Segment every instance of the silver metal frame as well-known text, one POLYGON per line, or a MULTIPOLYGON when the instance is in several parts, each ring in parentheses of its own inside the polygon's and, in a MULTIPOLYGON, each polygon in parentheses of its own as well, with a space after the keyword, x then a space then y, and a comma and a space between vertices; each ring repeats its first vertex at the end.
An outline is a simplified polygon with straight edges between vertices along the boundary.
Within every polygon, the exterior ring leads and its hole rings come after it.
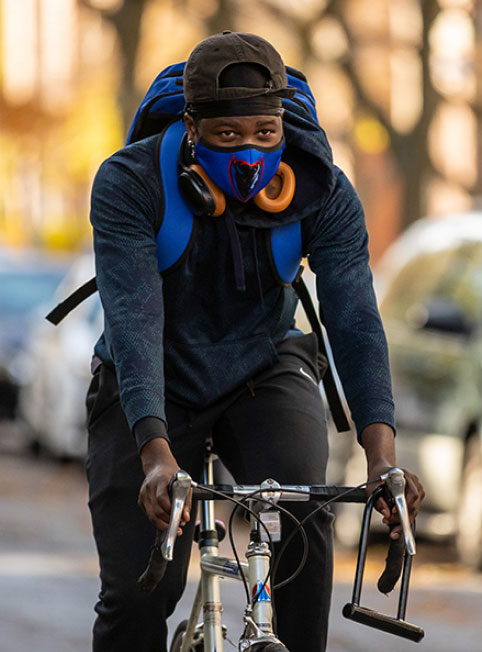
MULTIPOLYGON (((263 642, 280 642, 273 633, 272 622, 271 586, 268 577, 271 553, 267 543, 250 541, 246 555, 248 561, 239 563, 234 559, 220 556, 217 535, 209 538, 209 546, 200 541, 200 560, 201 576, 192 607, 191 612, 183 638, 180 652, 190 652, 192 646, 203 642, 205 652, 223 652, 225 631, 222 624, 222 605, 220 595, 220 577, 241 580, 243 574, 247 579, 251 596, 255 596, 263 586, 262 599, 257 599, 255 603, 246 608, 244 618, 245 628, 237 648, 242 652, 247 652, 256 644, 263 642), (202 610, 202 624, 197 624, 202 610)), ((214 501, 201 501, 200 531, 215 532, 214 501)), ((209 447, 206 453, 203 484, 213 484, 213 461, 215 457, 209 447)))
MULTIPOLYGON (((188 623, 181 644, 180 652, 191 652, 192 645, 203 645, 204 652, 223 652, 224 646, 225 629, 222 624, 222 609, 219 578, 247 579, 250 601, 244 612, 244 630, 238 645, 239 652, 249 652, 263 643, 274 643, 285 649, 273 633, 272 624, 273 615, 269 577, 271 551, 259 523, 262 516, 266 517, 267 528, 279 536, 279 529, 269 510, 282 498, 309 500, 311 491, 323 486, 304 487, 280 485, 270 478, 257 486, 232 487, 236 496, 248 499, 251 516, 251 539, 246 553, 247 563, 241 562, 219 555, 219 543, 214 515, 214 504, 212 500, 201 500, 201 518, 199 543, 201 576, 188 623), (202 624, 197 624, 202 609, 202 624)), ((159 544, 164 559, 170 559, 185 500, 191 486, 197 486, 185 472, 179 471, 171 480, 172 496, 172 508, 169 528, 156 540, 155 553, 159 544)), ((403 616, 396 619, 360 607, 355 597, 353 603, 346 605, 343 613, 350 618, 413 640, 420 640, 423 635, 423 629, 400 620, 403 616)), ((400 514, 400 519, 404 533, 404 548, 407 552, 405 567, 415 553, 415 544, 412 530, 410 526, 404 492, 405 482, 402 469, 392 468, 381 478, 389 489, 400 514)), ((366 539, 368 535, 369 516, 364 516, 356 581, 360 592, 364 563, 360 564, 362 546, 366 549, 366 539)), ((207 444, 203 478, 204 485, 213 485, 213 448, 207 444)), ((409 572, 404 571, 400 599, 405 601, 408 590, 409 572)), ((371 504, 364 514, 370 514, 378 490, 367 500, 371 504)), ((365 495, 357 497, 357 502, 365 502, 365 495)), ((351 493, 357 488, 348 488, 351 493)), ((148 591, 151 584, 148 580, 148 591)))

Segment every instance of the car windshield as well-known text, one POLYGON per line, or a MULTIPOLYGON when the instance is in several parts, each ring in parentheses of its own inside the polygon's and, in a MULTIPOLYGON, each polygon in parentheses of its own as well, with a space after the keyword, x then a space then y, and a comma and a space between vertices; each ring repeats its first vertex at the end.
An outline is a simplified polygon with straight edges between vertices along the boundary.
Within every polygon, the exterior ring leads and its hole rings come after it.
POLYGON ((482 323, 482 244, 467 242, 453 249, 422 254, 402 268, 389 289, 381 306, 382 315, 386 319, 405 320, 412 305, 426 302, 434 297, 448 299, 458 306, 472 324, 482 323))
POLYGON ((24 271, 20 272, 8 272, 0 274, 0 314, 4 315, 13 314, 17 315, 26 313, 42 304, 44 302, 51 298, 61 279, 61 274, 57 271, 37 271, 27 272, 24 271))

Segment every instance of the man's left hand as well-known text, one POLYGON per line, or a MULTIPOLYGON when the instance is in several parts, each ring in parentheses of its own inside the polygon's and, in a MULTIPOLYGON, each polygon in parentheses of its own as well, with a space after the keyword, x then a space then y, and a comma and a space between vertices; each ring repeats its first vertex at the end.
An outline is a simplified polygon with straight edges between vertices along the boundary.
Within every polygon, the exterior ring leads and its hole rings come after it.
MULTIPOLYGON (((393 431, 388 425, 381 423, 373 423, 362 430, 361 441, 366 454, 368 469, 368 479, 367 494, 371 495, 377 486, 381 485, 381 481, 376 481, 391 468, 397 466, 395 452, 395 440, 393 431)), ((405 492, 410 521, 412 523, 418 512, 421 503, 425 495, 423 487, 417 476, 409 471, 403 469, 406 483, 405 492)), ((402 532, 398 511, 396 507, 391 508, 383 498, 379 498, 375 507, 383 516, 383 522, 392 529, 389 536, 393 539, 398 539, 402 532)))
MULTIPOLYGON (((417 476, 403 468, 405 479, 405 494, 410 522, 412 523, 418 513, 420 505, 425 495, 423 487, 417 476)), ((397 539, 402 535, 402 528, 397 508, 395 505, 391 508, 383 498, 379 498, 375 507, 383 516, 383 523, 390 528, 390 538, 397 539)), ((383 465, 379 467, 376 466, 371 468, 368 478, 368 482, 376 481, 382 475, 395 465, 389 466, 383 465)), ((376 482, 367 486, 367 494, 370 495, 382 482, 376 482)))

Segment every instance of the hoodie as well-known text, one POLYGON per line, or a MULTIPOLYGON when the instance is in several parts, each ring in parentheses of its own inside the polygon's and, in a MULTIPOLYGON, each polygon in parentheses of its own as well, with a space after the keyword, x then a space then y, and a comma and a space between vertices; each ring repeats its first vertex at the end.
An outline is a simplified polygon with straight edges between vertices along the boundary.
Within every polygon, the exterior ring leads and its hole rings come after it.
POLYGON ((282 158, 295 170, 296 190, 290 206, 279 214, 267 214, 253 204, 227 200, 235 223, 238 245, 233 249, 233 236, 224 217, 196 217, 190 245, 179 264, 162 276, 157 269, 156 236, 162 217, 163 200, 158 175, 157 135, 122 148, 101 165, 93 185, 91 206, 97 283, 104 311, 104 330, 95 347, 95 355, 116 372, 122 406, 140 450, 146 439, 134 426, 147 417, 157 418, 161 435, 167 434, 165 399, 196 410, 209 406, 278 360, 276 345, 296 333, 294 318, 297 302, 294 290, 278 283, 268 254, 267 233, 275 225, 301 220, 304 253, 316 278, 321 320, 325 323, 337 368, 358 433, 371 422, 385 422, 394 428, 394 413, 386 341, 374 295, 367 248, 368 240, 362 207, 353 187, 341 170, 333 164, 331 150, 323 130, 300 111, 286 111, 283 117, 286 147, 282 158), (243 268, 244 288, 239 288, 239 260, 243 268))

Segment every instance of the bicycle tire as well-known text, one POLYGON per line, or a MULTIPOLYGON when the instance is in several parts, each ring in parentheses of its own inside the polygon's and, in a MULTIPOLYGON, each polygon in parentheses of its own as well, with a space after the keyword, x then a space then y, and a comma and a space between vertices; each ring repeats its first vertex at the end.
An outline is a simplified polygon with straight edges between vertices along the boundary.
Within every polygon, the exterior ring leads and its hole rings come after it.
POLYGON ((252 652, 290 652, 282 643, 276 643, 272 642, 272 643, 261 644, 258 646, 252 648, 252 652))
MULTIPOLYGON (((186 630, 188 621, 184 620, 179 623, 176 629, 168 652, 180 652, 181 648, 182 640, 183 635, 186 630)), ((198 644, 190 648, 190 652, 203 652, 204 648, 203 644, 198 644)))

